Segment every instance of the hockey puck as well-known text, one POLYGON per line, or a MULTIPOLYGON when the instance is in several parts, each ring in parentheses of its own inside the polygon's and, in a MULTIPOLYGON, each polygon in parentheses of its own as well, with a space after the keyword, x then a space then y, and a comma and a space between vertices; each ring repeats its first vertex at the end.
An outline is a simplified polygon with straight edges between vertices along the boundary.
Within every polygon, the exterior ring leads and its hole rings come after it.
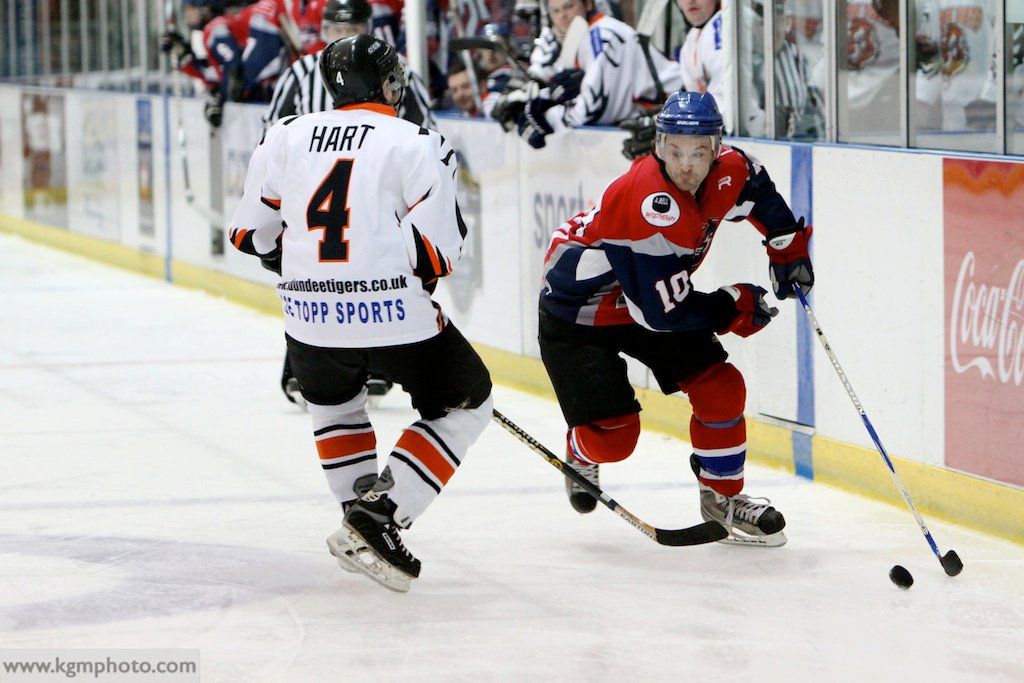
POLYGON ((907 569, 900 565, 894 565, 889 572, 889 578, 895 585, 904 590, 908 590, 913 584, 913 577, 907 569))

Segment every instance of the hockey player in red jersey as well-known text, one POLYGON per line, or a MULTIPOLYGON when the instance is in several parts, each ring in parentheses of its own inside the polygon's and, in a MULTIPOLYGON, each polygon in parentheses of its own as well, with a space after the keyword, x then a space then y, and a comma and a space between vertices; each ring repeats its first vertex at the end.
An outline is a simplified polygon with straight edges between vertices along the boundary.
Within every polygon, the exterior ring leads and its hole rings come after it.
MULTIPOLYGON (((730 362, 716 335, 731 333, 747 338, 767 325, 778 311, 765 301, 765 289, 749 283, 730 284, 708 294, 694 290, 689 279, 706 255, 721 222, 748 219, 765 237, 773 289, 780 300, 792 295, 793 285, 809 290, 814 280, 808 249, 811 228, 797 220, 758 161, 740 150, 721 145, 722 118, 712 95, 679 91, 670 96, 658 117, 655 153, 636 160, 628 172, 610 184, 595 207, 572 218, 556 230, 547 252, 540 303, 539 339, 542 357, 567 423, 567 462, 597 485, 599 465, 623 460, 632 453, 640 433, 639 404, 628 381, 623 353, 649 366, 664 393, 686 392, 694 411, 689 425, 692 445, 691 466, 698 479, 702 517, 722 523, 730 532, 729 542, 769 546, 785 544, 783 515, 765 501, 743 495, 746 446, 744 413, 745 387, 741 373, 730 362)), ((597 503, 588 493, 566 481, 571 503, 578 512, 590 512, 597 503)))

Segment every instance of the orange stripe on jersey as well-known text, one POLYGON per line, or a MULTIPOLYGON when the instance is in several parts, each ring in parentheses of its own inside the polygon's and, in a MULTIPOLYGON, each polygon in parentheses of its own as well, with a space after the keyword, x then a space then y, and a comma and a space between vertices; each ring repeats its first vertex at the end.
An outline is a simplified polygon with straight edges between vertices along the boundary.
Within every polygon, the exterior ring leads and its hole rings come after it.
POLYGON ((320 459, 331 459, 376 449, 376 441, 374 432, 354 434, 346 434, 323 439, 316 442, 318 452, 320 459))
POLYGON ((436 251, 427 237, 420 232, 419 235, 423 242, 430 259, 433 268, 433 272, 437 275, 441 275, 442 271, 441 265, 436 251))
POLYGON ((236 248, 239 248, 242 242, 249 231, 245 229, 238 229, 233 236, 233 243, 236 248))
POLYGON ((430 193, 429 189, 427 193, 426 193, 409 207, 409 213, 418 205, 426 199, 430 193))
POLYGON ((281 203, 281 199, 276 199, 264 197, 261 197, 261 201, 272 208, 280 209, 281 203))
POLYGON ((425 466, 442 484, 446 484, 454 473, 455 469, 427 439, 417 432, 410 430, 405 430, 395 446, 404 450, 415 457, 415 459, 425 466))

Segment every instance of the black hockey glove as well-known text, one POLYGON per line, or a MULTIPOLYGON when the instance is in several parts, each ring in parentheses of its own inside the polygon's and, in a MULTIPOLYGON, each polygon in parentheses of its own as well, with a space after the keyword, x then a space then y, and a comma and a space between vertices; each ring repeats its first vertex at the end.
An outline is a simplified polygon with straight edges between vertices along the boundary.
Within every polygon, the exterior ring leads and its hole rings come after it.
POLYGON ((245 96, 245 88, 243 70, 241 64, 227 72, 227 101, 240 102, 244 100, 245 96))
POLYGON ((551 79, 548 86, 551 99, 558 103, 565 103, 574 99, 579 95, 582 81, 585 73, 582 69, 568 69, 557 73, 551 79))
POLYGON ((619 127, 629 132, 630 136, 623 141, 622 154, 631 161, 650 154, 654 151, 656 131, 656 117, 659 112, 655 110, 620 122, 619 127))
POLYGON ((543 148, 546 144, 545 140, 546 136, 554 132, 546 118, 546 112, 559 103, 547 99, 538 97, 531 100, 526 106, 521 116, 517 122, 518 134, 532 147, 536 149, 543 148))
POLYGON ((210 90, 207 94, 204 106, 204 116, 210 125, 215 128, 219 128, 222 122, 224 97, 219 90, 210 90))
POLYGON ((276 242, 276 245, 273 251, 260 257, 262 267, 280 276, 282 273, 282 236, 279 235, 276 242))
POLYGON ((516 128, 516 123, 521 116, 528 102, 539 94, 539 86, 536 82, 523 79, 511 78, 492 110, 491 117, 501 124, 506 133, 516 128))
POLYGON ((186 38, 181 34, 175 31, 167 31, 161 36, 159 49, 164 53, 170 56, 175 66, 180 69, 184 67, 194 59, 194 55, 186 38))

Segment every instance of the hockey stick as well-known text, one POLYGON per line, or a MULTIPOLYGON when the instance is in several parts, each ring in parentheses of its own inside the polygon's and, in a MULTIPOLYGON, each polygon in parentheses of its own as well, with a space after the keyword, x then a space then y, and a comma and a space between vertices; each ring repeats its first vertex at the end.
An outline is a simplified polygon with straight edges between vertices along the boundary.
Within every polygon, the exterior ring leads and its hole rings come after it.
POLYGON ((943 556, 924 521, 911 499, 892 463, 875 430, 841 366, 804 294, 799 286, 794 286, 793 289, 799 299, 809 323, 816 333, 830 361, 855 408, 859 414, 869 434, 886 465, 896 485, 914 516, 928 544, 948 576, 957 576, 961 571, 964 565, 955 550, 951 549, 943 556))
POLYGON ((557 71, 561 71, 576 68, 576 62, 580 45, 589 32, 589 23, 581 16, 577 16, 572 21, 567 29, 563 39, 558 57, 555 64, 557 71))
POLYGON ((641 35, 650 38, 660 19, 661 19, 668 4, 668 0, 647 0, 643 10, 636 24, 636 32, 641 35))
POLYGON ((544 446, 495 409, 492 418, 514 436, 540 455, 565 476, 588 492, 628 523, 650 538, 662 545, 671 546, 686 546, 704 544, 725 539, 729 534, 722 525, 714 521, 710 521, 687 528, 671 530, 656 528, 644 522, 632 514, 605 493, 567 465, 544 446))
MULTIPOLYGON (((199 212, 212 224, 223 225, 223 216, 211 209, 198 204, 193 191, 189 169, 187 137, 184 122, 183 101, 180 65, 175 57, 172 67, 172 95, 175 105, 175 114, 177 133, 177 140, 182 163, 183 185, 184 194, 187 204, 199 212)), ((173 0, 165 0, 164 7, 166 25, 168 30, 172 31, 176 30, 176 21, 173 0)))

